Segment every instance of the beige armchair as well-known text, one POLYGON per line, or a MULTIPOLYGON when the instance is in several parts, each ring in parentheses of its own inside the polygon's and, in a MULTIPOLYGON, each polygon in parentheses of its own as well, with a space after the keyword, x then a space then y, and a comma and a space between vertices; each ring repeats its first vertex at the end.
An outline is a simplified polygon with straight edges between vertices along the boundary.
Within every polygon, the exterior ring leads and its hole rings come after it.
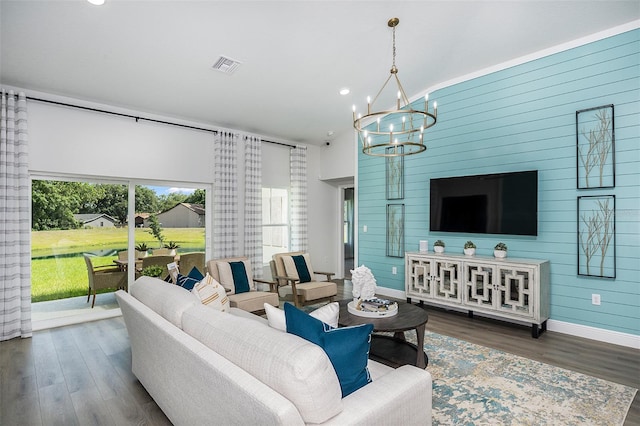
POLYGON ((86 255, 84 255, 85 262, 87 267, 88 277, 88 296, 87 301, 88 303, 92 292, 93 294, 93 299, 91 307, 92 309, 95 304, 97 290, 113 288, 114 290, 121 289, 128 290, 127 272, 121 270, 116 266, 107 265, 94 267, 90 257, 86 255))
POLYGON ((207 272, 214 278, 227 290, 227 295, 231 307, 235 307, 250 312, 258 314, 264 313, 264 302, 279 308, 279 298, 276 289, 275 283, 253 278, 251 265, 249 261, 246 257, 236 257, 234 258, 216 259, 207 261, 207 272), (234 267, 239 266, 237 262, 242 262, 246 273, 246 282, 235 282, 232 268, 232 263, 234 267), (256 290, 256 288, 256 283, 270 284, 270 292, 256 290), (250 291, 246 291, 247 285, 250 291), (240 289, 245 290, 240 293, 240 289))
POLYGON ((326 300, 331 302, 337 294, 337 285, 330 280, 335 273, 327 272, 313 271, 309 254, 304 252, 291 252, 274 254, 271 264, 273 279, 277 282, 279 295, 284 291, 289 291, 292 295, 294 303, 297 307, 308 304, 317 303, 326 300), (296 267, 296 262, 303 258, 309 275, 305 277, 301 277, 296 267), (315 275, 325 275, 328 281, 315 281, 315 275))

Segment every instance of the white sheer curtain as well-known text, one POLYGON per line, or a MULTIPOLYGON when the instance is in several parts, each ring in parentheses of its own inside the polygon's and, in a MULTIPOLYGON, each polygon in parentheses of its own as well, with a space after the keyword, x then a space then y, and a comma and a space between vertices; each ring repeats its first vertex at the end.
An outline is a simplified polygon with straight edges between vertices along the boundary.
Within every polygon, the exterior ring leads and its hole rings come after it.
POLYGON ((293 251, 307 251, 308 247, 307 236, 307 153, 306 147, 298 146, 290 150, 290 174, 291 196, 291 247, 293 251))
POLYGON ((238 219, 237 164, 236 146, 237 142, 237 136, 229 132, 219 131, 214 138, 214 193, 213 204, 214 216, 213 239, 213 258, 222 258, 240 255, 238 240, 238 219))
POLYGON ((244 235, 245 255, 250 259, 254 277, 262 277, 262 251, 263 247, 262 238, 262 173, 261 140, 255 137, 247 136, 245 142, 245 218, 244 235))
POLYGON ((24 93, 19 93, 17 101, 13 90, 7 94, 3 89, 1 96, 0 127, 0 341, 18 337, 28 337, 32 335, 31 314, 30 252, 30 184, 28 167, 27 107, 24 93))

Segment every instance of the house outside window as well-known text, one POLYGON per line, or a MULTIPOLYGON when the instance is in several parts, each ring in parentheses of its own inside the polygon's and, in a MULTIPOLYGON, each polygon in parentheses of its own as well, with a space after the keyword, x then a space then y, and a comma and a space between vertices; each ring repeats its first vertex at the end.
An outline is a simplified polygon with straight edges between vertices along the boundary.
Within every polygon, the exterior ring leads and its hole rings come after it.
POLYGON ((288 252, 290 247, 289 238, 290 233, 289 230, 288 197, 288 190, 281 188, 262 188, 262 212, 263 218, 262 222, 263 232, 263 263, 268 264, 274 254, 279 253, 288 252))

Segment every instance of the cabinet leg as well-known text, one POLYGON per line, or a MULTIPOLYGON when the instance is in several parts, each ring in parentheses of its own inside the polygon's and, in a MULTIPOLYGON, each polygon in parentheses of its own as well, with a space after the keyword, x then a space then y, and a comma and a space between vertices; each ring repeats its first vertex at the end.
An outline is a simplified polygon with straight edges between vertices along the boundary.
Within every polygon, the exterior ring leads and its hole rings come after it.
POLYGON ((406 300, 407 303, 410 304, 412 303, 412 299, 409 297, 407 297, 406 300))
POLYGON ((468 311, 468 318, 472 319, 474 318, 474 314, 473 311, 468 311))
POLYGON ((422 300, 419 301, 419 305, 421 308, 424 304, 424 301, 422 300))
POLYGON ((546 331, 547 327, 547 325, 546 321, 539 326, 536 324, 532 324, 532 338, 539 338, 539 337, 542 333, 546 331))

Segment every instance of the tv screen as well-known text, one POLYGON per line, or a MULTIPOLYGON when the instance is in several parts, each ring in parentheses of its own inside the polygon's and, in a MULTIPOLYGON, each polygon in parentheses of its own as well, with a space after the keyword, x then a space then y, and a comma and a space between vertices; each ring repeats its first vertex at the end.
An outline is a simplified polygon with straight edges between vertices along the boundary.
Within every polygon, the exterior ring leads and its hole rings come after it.
POLYGON ((528 171, 430 179, 430 231, 519 235, 537 236, 537 196, 538 186, 537 171, 528 171))

